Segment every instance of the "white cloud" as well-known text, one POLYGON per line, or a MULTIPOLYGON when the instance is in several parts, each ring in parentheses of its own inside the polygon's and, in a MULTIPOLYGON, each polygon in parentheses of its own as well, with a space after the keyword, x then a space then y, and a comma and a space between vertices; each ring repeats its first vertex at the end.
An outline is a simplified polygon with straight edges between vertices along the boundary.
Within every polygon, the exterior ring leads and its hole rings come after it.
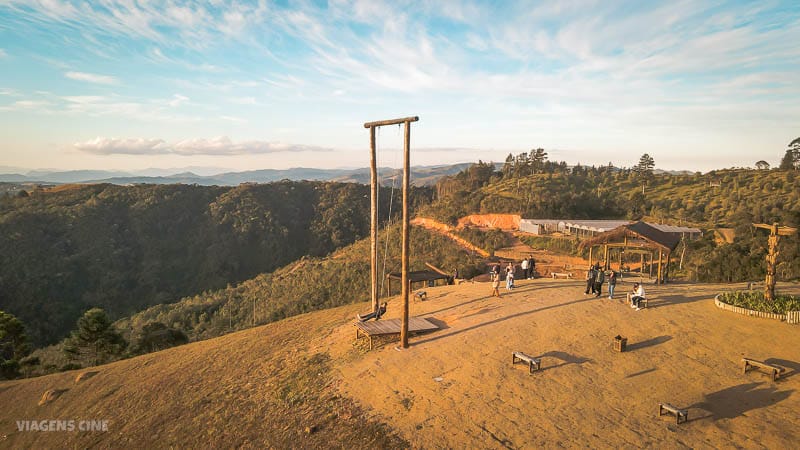
POLYGON ((7 52, 4 49, 0 48, 0 58, 6 57, 7 56, 7 52))
POLYGON ((173 99, 168 102, 168 105, 172 107, 177 107, 186 102, 189 101, 189 98, 185 96, 178 94, 174 94, 173 99))
POLYGON ((128 139, 106 138, 97 137, 97 138, 81 143, 75 143, 74 146, 77 150, 88 153, 105 155, 116 154, 141 155, 155 155, 168 153, 168 147, 164 141, 160 139, 128 139))
POLYGON ((70 71, 65 73, 65 77, 72 79, 92 83, 110 85, 117 84, 118 80, 111 76, 94 74, 90 73, 70 71))
POLYGON ((237 143, 225 136, 209 139, 193 139, 180 141, 173 143, 168 143, 160 139, 145 139, 139 138, 131 139, 103 138, 99 137, 85 142, 74 144, 74 148, 83 152, 104 155, 120 154, 137 155, 166 155, 170 154, 186 156, 201 155, 212 155, 223 156, 288 152, 329 152, 333 149, 299 144, 291 144, 279 142, 255 141, 248 141, 237 143))

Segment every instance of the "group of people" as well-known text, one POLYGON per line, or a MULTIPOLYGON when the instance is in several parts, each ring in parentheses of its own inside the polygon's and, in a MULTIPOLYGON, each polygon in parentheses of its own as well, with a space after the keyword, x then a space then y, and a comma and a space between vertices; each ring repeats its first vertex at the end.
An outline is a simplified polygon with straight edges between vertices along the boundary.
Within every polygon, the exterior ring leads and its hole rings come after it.
MULTIPOLYGON (((606 272, 602 270, 599 262, 589 267, 586 274, 586 287, 584 295, 595 294, 596 298, 602 296, 602 287, 606 278, 606 272)), ((633 290, 631 294, 631 308, 635 308, 637 311, 640 310, 641 301, 645 299, 645 292, 642 283, 634 283, 633 290)), ((617 283, 618 273, 612 270, 608 275, 608 298, 613 299, 615 288, 617 283)))
POLYGON ((529 257, 522 260, 520 266, 523 271, 523 279, 534 279, 536 274, 535 270, 536 266, 536 263, 532 255, 529 255, 529 257))
MULTIPOLYGON (((494 264, 490 272, 492 284, 492 296, 500 297, 500 292, 499 290, 502 277, 500 273, 505 272, 506 290, 510 292, 515 288, 514 282, 515 274, 514 262, 508 262, 507 266, 502 270, 499 262, 494 264)), ((520 266, 523 272, 523 279, 533 279, 535 276, 535 261, 532 255, 527 258, 522 260, 520 266)))
MULTIPOLYGON (((594 265, 590 266, 586 274, 586 289, 583 295, 588 295, 590 292, 600 298, 602 291, 602 286, 605 281, 605 271, 601 270, 599 262, 594 265)), ((609 298, 613 298, 613 291, 616 284, 616 274, 612 271, 609 277, 609 298)))

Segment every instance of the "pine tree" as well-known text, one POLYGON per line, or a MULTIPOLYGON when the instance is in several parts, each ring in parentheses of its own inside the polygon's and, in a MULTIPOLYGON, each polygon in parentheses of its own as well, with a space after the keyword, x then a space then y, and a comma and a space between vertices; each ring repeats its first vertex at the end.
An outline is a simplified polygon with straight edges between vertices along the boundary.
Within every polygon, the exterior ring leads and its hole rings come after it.
POLYGON ((650 155, 645 153, 641 157, 639 162, 635 169, 642 183, 642 193, 644 194, 647 181, 653 176, 653 171, 655 164, 654 159, 650 155))
POLYGON ((13 315, 0 310, 0 379, 7 379, 16 378, 19 374, 20 361, 30 353, 30 348, 23 324, 13 315))
POLYGON ((63 351, 70 360, 76 361, 88 357, 95 366, 107 361, 112 357, 120 355, 127 345, 125 341, 115 328, 103 309, 99 308, 91 308, 77 322, 78 328, 64 342, 63 351))

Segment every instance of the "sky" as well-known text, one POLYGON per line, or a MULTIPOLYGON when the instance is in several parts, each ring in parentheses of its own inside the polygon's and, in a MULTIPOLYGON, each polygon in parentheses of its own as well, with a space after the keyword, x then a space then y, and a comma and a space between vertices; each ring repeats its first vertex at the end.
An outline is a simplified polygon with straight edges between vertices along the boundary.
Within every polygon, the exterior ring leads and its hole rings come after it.
MULTIPOLYGON (((800 3, 796 1, 532 1, 392 0, 268 1, 0 0, 0 169, 80 169, 133 170, 186 167, 233 170, 366 167, 369 163, 369 134, 364 122, 419 115, 411 130, 411 161, 414 166, 504 160, 506 155, 544 147, 550 160, 593 165, 634 166, 645 152, 654 158, 657 169, 702 171, 732 167, 752 167, 761 159, 776 167, 789 142, 800 135, 800 3)), ((395 167, 402 165, 403 131, 392 125, 378 130, 378 164, 395 167)))

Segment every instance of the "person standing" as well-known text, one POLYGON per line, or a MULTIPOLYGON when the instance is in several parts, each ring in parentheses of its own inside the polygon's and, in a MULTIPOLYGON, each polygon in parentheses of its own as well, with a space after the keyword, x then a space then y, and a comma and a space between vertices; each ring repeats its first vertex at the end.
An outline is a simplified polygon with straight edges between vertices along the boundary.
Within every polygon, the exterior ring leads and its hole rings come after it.
POLYGON ((588 295, 590 290, 594 293, 594 281, 595 275, 594 266, 590 265, 590 266, 586 274, 586 289, 584 295, 588 295))
POLYGON ((528 263, 529 271, 529 279, 534 279, 536 278, 536 274, 535 270, 536 266, 535 260, 532 255, 529 255, 528 263))
POLYGON ((598 266, 594 267, 596 272, 595 275, 594 286, 596 297, 600 297, 602 290, 602 286, 605 280, 605 273, 603 269, 598 266))
POLYGON ((501 297, 499 290, 500 282, 500 278, 499 274, 492 273, 492 292, 491 296, 494 297, 501 297))
POLYGON ((529 263, 528 259, 523 259, 521 262, 521 267, 523 271, 523 279, 529 279, 529 263))
POLYGON ((613 296, 617 280, 617 276, 616 272, 612 270, 610 274, 608 279, 608 283, 609 299, 613 299, 613 296))
POLYGON ((507 291, 511 292, 513 290, 514 286, 514 271, 512 267, 511 270, 507 271, 506 280, 506 287, 507 291))

